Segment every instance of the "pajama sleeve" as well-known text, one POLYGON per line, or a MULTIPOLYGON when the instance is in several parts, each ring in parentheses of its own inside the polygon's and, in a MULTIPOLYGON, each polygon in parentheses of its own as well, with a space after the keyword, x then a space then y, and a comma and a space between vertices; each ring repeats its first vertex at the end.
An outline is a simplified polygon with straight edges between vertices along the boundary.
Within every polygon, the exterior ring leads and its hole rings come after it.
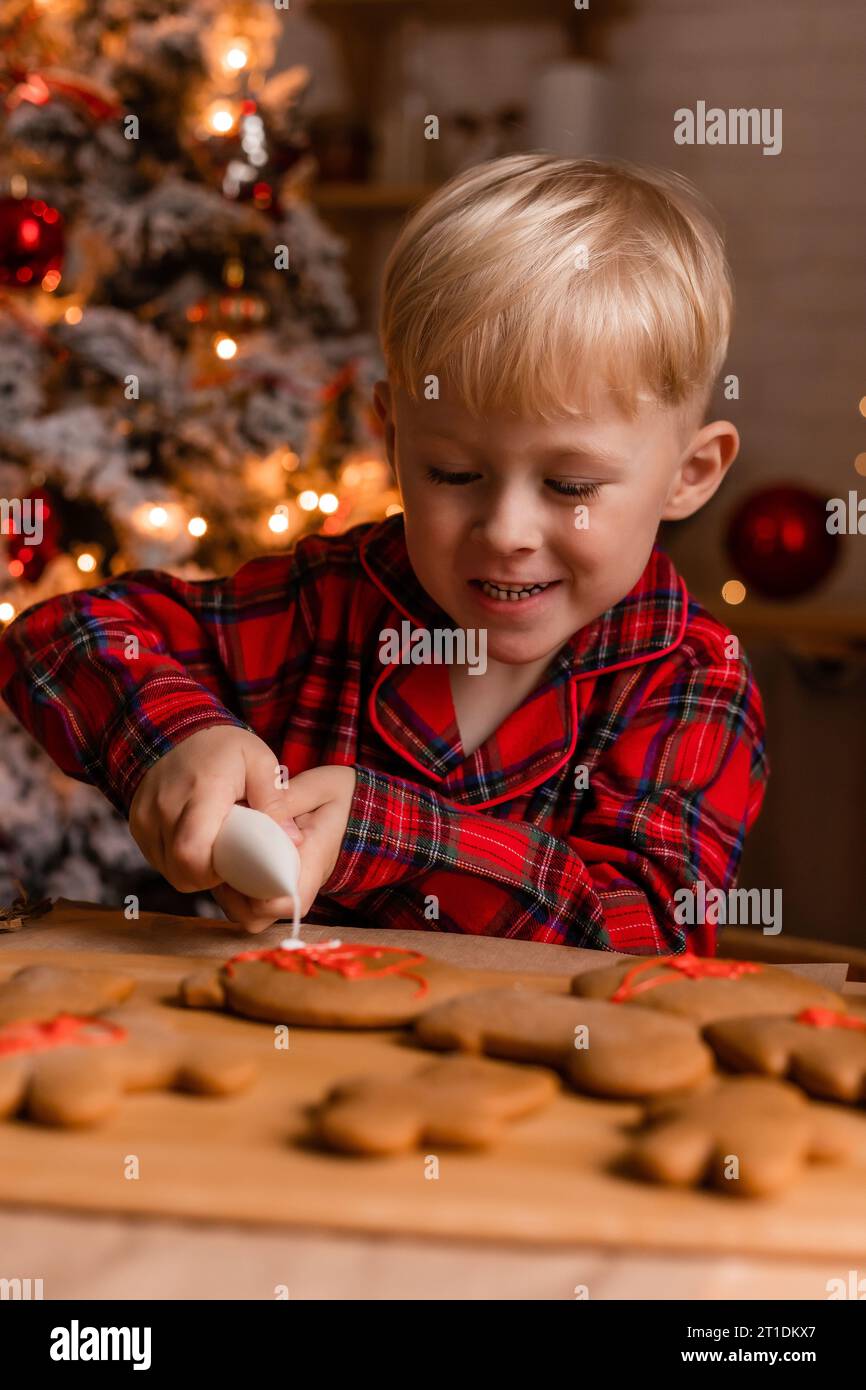
POLYGON ((459 930, 642 954, 673 953, 688 947, 708 955, 714 951, 714 925, 689 922, 688 893, 701 878, 708 887, 729 888, 735 881, 745 832, 757 814, 763 796, 766 768, 760 699, 745 659, 711 668, 687 670, 664 662, 644 684, 642 704, 590 772, 588 788, 576 807, 570 834, 557 837, 524 822, 451 802, 434 790, 360 767, 346 834, 335 870, 322 892, 348 907, 363 906, 363 916, 381 926, 459 930))
POLYGON ((26 609, 5 633, 0 646, 0 691, 9 708, 66 774, 96 785, 125 816, 141 778, 151 765, 193 733, 217 724, 251 728, 239 711, 254 697, 256 687, 267 688, 305 629, 310 606, 299 597, 295 555, 256 558, 225 579, 186 581, 159 570, 131 571, 106 584, 57 596, 26 609))

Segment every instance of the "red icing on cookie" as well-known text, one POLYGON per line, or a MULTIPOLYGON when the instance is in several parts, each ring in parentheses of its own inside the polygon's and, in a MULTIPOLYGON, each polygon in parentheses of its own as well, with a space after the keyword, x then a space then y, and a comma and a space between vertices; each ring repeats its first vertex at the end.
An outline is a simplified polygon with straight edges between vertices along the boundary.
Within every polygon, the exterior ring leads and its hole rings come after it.
POLYGON ((66 1014, 61 1014, 46 1022, 16 1022, 0 1027, 0 1056, 45 1051, 72 1045, 101 1046, 121 1042, 127 1038, 126 1030, 118 1025, 97 1017, 82 1017, 66 1014))
POLYGON ((663 972, 670 971, 690 980, 709 978, 739 979, 746 974, 760 973, 763 967, 755 963, 704 958, 688 952, 679 955, 645 960, 629 970, 616 990, 610 997, 610 1002, 625 1002, 646 991, 659 985, 672 982, 664 972, 633 984, 637 976, 647 971, 657 968, 663 972))
POLYGON ((423 996, 430 989, 427 980, 405 967, 425 961, 427 957, 420 952, 394 947, 348 943, 335 945, 325 943, 308 945, 297 949, 276 948, 248 951, 232 957, 224 967, 229 976, 236 961, 265 960, 277 968, 312 977, 320 970, 330 970, 350 980, 369 980, 390 974, 417 981, 420 987, 415 994, 415 998, 423 996), (365 961, 377 961, 389 956, 399 956, 379 969, 366 970, 365 961))
POLYGON ((866 1019, 837 1012, 830 1009, 816 1006, 801 1011, 796 1017, 797 1022, 817 1028, 843 1028, 866 1031, 866 1019))

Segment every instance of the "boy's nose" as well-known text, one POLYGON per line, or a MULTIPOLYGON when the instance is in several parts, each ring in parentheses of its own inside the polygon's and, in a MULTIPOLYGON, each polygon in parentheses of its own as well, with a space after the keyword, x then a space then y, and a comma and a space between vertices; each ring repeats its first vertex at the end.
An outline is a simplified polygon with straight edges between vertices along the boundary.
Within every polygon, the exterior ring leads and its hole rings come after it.
POLYGON ((477 537, 493 553, 506 555, 523 550, 533 551, 542 545, 541 527, 531 503, 515 495, 507 498, 502 498, 492 505, 478 521, 475 528, 477 537))

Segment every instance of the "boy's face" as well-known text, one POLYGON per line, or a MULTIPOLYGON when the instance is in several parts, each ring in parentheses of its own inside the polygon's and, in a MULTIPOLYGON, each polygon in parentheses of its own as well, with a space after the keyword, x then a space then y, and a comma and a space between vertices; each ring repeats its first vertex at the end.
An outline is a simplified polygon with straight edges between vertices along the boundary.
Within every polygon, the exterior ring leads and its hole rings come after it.
POLYGON ((519 665, 554 655, 574 633, 619 601, 637 582, 649 558, 660 520, 690 516, 714 493, 739 447, 736 429, 724 421, 689 430, 682 413, 644 402, 634 420, 619 415, 607 397, 591 416, 548 422, 493 412, 478 420, 457 402, 446 400, 413 402, 406 392, 379 382, 374 395, 403 500, 408 554, 421 585, 460 628, 487 629, 487 653, 492 660, 519 665))

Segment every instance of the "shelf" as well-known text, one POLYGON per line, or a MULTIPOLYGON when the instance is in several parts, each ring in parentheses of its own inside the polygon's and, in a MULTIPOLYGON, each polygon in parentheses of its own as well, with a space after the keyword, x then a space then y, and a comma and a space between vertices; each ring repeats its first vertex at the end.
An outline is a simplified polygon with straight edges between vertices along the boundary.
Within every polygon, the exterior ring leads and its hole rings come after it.
POLYGON ((433 194, 435 186, 431 184, 391 184, 336 182, 323 182, 310 187, 310 198, 315 207, 324 211, 371 211, 400 212, 408 210, 423 202, 433 194))
MULTIPOLYGON (((341 10, 383 11, 394 14, 413 11, 422 13, 425 19, 433 17, 458 18, 466 20, 476 20, 480 17, 492 16, 496 20, 516 16, 523 17, 538 17, 538 0, 473 0, 471 7, 466 0, 310 0, 308 11, 315 15, 317 11, 329 15, 341 10)), ((561 17, 554 13, 553 18, 561 17)))

